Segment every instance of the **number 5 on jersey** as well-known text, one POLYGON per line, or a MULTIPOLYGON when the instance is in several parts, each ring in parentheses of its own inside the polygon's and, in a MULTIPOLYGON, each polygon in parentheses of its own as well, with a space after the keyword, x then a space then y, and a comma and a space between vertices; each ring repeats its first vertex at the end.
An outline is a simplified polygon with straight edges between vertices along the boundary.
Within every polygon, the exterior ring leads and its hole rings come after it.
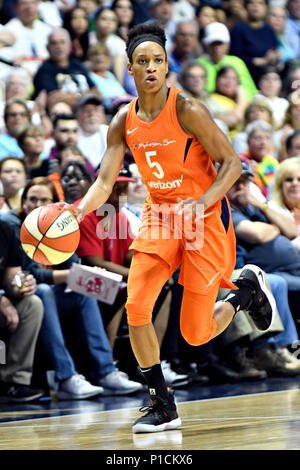
POLYGON ((159 172, 153 171, 153 173, 158 179, 162 179, 164 176, 164 172, 160 164, 156 161, 151 161, 151 157, 155 157, 157 155, 156 151, 149 151, 145 152, 147 162, 150 168, 156 168, 158 171, 159 172))

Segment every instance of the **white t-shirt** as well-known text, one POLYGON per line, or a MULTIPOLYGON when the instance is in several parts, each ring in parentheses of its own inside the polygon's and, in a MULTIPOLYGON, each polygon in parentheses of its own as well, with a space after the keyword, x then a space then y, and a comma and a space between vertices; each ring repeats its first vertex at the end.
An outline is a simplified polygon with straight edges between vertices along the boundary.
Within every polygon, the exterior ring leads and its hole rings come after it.
POLYGON ((93 134, 89 134, 85 133, 82 129, 79 130, 77 146, 94 167, 94 169, 98 167, 102 159, 107 146, 106 138, 107 138, 108 125, 102 123, 99 127, 99 131, 93 134))
POLYGON ((194 8, 188 0, 179 0, 173 3, 173 9, 172 20, 176 23, 178 23, 182 21, 193 21, 195 17, 195 10, 194 8))
POLYGON ((38 9, 41 19, 47 24, 53 27, 61 27, 63 23, 62 18, 60 14, 58 6, 52 1, 40 1, 39 4, 38 9))
MULTIPOLYGON (((123 54, 125 58, 126 56, 126 44, 124 40, 118 36, 114 34, 110 34, 107 38, 105 42, 105 44, 109 51, 112 60, 113 60, 118 56, 123 54)), ((95 32, 91 32, 90 34, 90 38, 91 42, 92 45, 97 44, 97 37, 95 32)))
POLYGON ((267 97, 261 94, 256 95, 263 98, 271 108, 273 120, 275 124, 275 127, 280 127, 283 123, 285 118, 285 114, 289 105, 289 103, 287 99, 280 97, 277 96, 273 97, 267 97))
POLYGON ((18 18, 13 18, 4 26, 3 30, 7 30, 13 33, 16 39, 15 43, 10 47, 0 48, 0 57, 12 61, 19 57, 24 57, 25 59, 21 65, 33 73, 36 71, 42 60, 47 59, 49 55, 48 53, 47 46, 48 36, 52 30, 50 26, 38 20, 34 20, 33 27, 29 28, 25 27, 18 18))
POLYGON ((135 207, 127 203, 121 210, 126 216, 129 222, 131 233, 133 237, 136 237, 141 224, 141 214, 139 217, 137 212, 135 211, 135 207))

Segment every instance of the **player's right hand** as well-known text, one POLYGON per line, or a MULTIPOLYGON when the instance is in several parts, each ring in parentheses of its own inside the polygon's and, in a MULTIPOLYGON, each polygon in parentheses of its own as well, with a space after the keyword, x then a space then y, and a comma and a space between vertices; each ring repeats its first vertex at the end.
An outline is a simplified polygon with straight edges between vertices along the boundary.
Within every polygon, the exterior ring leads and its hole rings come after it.
POLYGON ((83 210, 76 206, 72 204, 69 204, 64 201, 59 201, 61 202, 55 203, 63 210, 69 210, 79 223, 83 220, 84 217, 83 210))
POLYGON ((199 200, 197 200, 191 197, 188 198, 184 200, 180 199, 182 198, 178 198, 177 197, 178 203, 175 208, 176 212, 177 210, 178 215, 183 215, 184 219, 187 220, 194 217, 195 215, 195 222, 197 222, 203 217, 204 209, 204 204, 199 200))
POLYGON ((70 212, 77 218, 78 223, 80 223, 83 219, 85 214, 84 213, 82 209, 76 206, 72 205, 70 205, 69 208, 70 212))

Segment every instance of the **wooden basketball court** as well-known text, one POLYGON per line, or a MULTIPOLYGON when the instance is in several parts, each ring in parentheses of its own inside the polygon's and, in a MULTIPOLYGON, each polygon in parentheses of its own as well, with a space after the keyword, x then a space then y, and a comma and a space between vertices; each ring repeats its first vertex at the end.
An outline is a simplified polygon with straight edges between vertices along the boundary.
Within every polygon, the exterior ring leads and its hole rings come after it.
POLYGON ((178 407, 182 422, 181 429, 154 434, 131 434, 131 424, 139 415, 138 406, 142 406, 144 398, 132 398, 135 407, 124 408, 125 397, 118 397, 120 409, 102 410, 101 399, 79 404, 78 408, 66 407, 61 404, 59 409, 52 405, 47 411, 41 407, 28 406, 18 412, 18 407, 11 406, 9 410, 0 412, 0 450, 105 450, 116 451, 129 450, 133 451, 150 449, 179 451, 192 450, 300 450, 300 392, 295 379, 292 389, 234 396, 179 402, 178 407))

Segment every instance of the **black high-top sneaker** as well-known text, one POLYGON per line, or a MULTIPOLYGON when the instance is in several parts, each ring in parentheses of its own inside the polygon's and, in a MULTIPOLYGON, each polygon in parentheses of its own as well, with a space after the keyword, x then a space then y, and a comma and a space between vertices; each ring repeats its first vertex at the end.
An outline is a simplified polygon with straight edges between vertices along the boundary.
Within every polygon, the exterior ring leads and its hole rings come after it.
POLYGON ((272 323, 276 308, 276 304, 272 294, 267 285, 264 271, 255 265, 247 264, 244 267, 237 280, 232 282, 239 288, 243 286, 250 288, 252 291, 252 297, 250 298, 248 303, 243 309, 248 311, 257 329, 264 331, 268 330, 272 323))
POLYGON ((133 433, 143 433, 158 432, 168 430, 177 429, 181 424, 181 420, 178 416, 176 406, 174 400, 174 392, 170 390, 168 399, 162 399, 161 397, 155 396, 151 397, 150 400, 151 405, 140 408, 139 411, 147 413, 140 418, 136 420, 132 427, 133 433))

